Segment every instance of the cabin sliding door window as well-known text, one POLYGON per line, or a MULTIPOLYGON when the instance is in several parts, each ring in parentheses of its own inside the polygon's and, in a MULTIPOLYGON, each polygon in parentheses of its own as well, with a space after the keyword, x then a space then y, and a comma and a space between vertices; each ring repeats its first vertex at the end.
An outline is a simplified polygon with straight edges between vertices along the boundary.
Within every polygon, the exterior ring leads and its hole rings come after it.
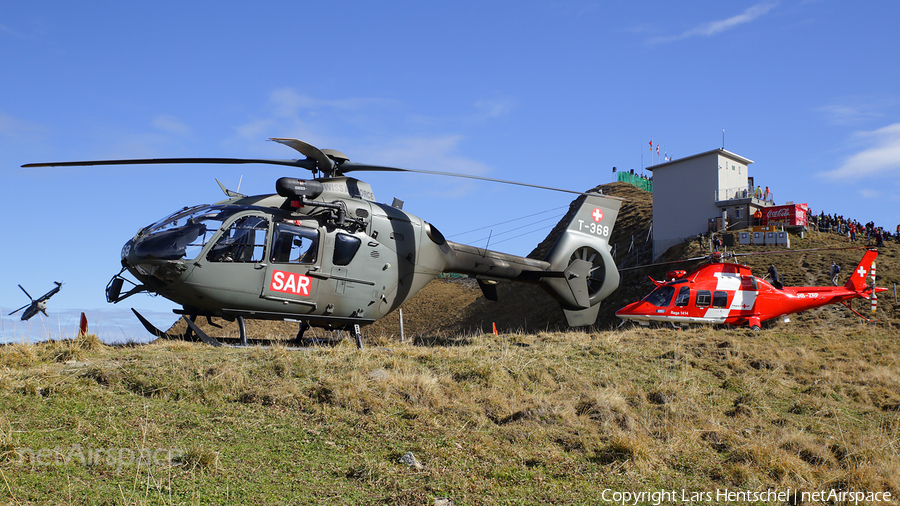
POLYGON ((316 262, 317 258, 319 231, 312 228, 281 223, 276 223, 271 256, 271 261, 275 263, 292 263, 311 264, 316 262))

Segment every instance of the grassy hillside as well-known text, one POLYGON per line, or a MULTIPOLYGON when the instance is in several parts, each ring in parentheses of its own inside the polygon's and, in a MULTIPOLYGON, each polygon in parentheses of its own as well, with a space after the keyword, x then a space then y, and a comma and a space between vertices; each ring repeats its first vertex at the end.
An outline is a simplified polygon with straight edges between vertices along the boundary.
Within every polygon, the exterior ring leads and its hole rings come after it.
MULTIPOLYGON (((866 324, 841 306, 826 307, 768 325, 764 331, 699 327, 683 331, 616 326, 615 310, 647 293, 666 268, 624 275, 619 289, 604 303, 596 327, 577 332, 563 328, 560 310, 539 288, 501 284, 499 304, 484 300, 471 280, 433 282, 403 307, 407 341, 399 342, 396 313, 365 329, 367 348, 359 352, 349 339, 332 348, 217 349, 197 343, 159 341, 141 347, 107 347, 91 336, 76 341, 9 345, 0 349, 0 502, 15 504, 436 504, 447 498, 455 504, 601 504, 604 491, 644 493, 637 504, 724 503, 716 492, 891 492, 893 505, 900 494, 900 327, 891 291, 881 297, 876 323, 866 324), (419 465, 399 462, 410 451, 419 465)), ((761 274, 773 262, 788 285, 827 284, 830 261, 836 259, 848 274, 863 252, 848 250, 741 258, 761 274)), ((646 229, 650 198, 632 187, 603 185, 607 193, 628 193, 612 242, 646 229)), ((899 281, 900 249, 892 243, 879 251, 879 285, 890 287, 899 281)), ((248 321, 250 337, 284 339, 296 334, 296 324, 248 321)), ((840 237, 814 233, 791 241, 794 249, 845 245, 840 237)), ((694 241, 669 252, 674 259, 696 256, 702 251, 694 241)), ((824 503, 802 496, 736 503, 824 503)), ((234 338, 236 326, 208 327, 211 335, 234 338)), ((845 496, 835 504, 887 504, 845 496)), ((618 495, 617 503, 636 501, 618 495)))
POLYGON ((434 346, 395 343, 358 352, 348 341, 334 348, 292 352, 279 349, 214 349, 203 344, 159 342, 142 347, 107 347, 90 337, 77 342, 6 346, 0 350, 0 498, 11 503, 83 504, 336 503, 430 504, 442 497, 459 504, 583 504, 608 489, 620 491, 813 490, 889 491, 900 495, 900 418, 900 348, 895 329, 853 325, 764 332, 700 329, 679 332, 639 329, 591 333, 491 334, 462 337, 434 346), (423 467, 417 469, 398 462, 411 451, 423 467))

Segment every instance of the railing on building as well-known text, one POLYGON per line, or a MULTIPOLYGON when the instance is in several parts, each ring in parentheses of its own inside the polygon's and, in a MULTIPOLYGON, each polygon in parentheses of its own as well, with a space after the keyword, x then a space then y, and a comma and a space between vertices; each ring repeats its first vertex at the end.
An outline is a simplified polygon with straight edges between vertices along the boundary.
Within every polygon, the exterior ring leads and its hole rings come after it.
POLYGON ((631 184, 638 188, 652 193, 653 189, 653 182, 652 180, 641 175, 637 175, 629 172, 617 172, 617 181, 631 184))
POLYGON ((758 187, 746 186, 715 190, 715 202, 731 200, 752 198, 764 202, 774 203, 774 193, 770 190, 758 187))

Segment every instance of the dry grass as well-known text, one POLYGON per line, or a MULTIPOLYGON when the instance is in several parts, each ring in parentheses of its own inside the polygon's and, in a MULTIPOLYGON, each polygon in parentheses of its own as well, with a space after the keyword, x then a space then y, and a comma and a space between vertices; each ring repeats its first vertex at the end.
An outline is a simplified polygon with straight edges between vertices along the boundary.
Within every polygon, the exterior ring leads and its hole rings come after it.
MULTIPOLYGON (((84 342, 8 346, 0 349, 0 406, 17 417, 0 419, 0 464, 17 499, 36 482, 14 456, 23 448, 49 444, 178 446, 181 456, 167 472, 171 490, 212 500, 224 484, 244 483, 248 500, 272 500, 287 480, 311 491, 321 489, 398 503, 422 504, 430 497, 451 497, 460 503, 536 502, 576 502, 605 488, 627 490, 648 487, 706 490, 722 488, 817 490, 823 488, 900 492, 898 343, 894 332, 858 326, 847 333, 822 328, 807 334, 700 329, 679 332, 641 328, 615 332, 469 335, 448 346, 388 343, 359 352, 349 341, 333 348, 295 352, 279 349, 217 350, 197 344, 160 342, 141 348, 112 348, 84 342), (411 450, 425 466, 415 471, 396 461, 411 450), (286 471, 300 464, 312 474, 286 471), (60 362, 61 350, 73 358, 60 362)), ((129 477, 108 472, 97 486, 111 493, 129 477)), ((76 467, 66 469, 70 479, 93 471, 76 467)))

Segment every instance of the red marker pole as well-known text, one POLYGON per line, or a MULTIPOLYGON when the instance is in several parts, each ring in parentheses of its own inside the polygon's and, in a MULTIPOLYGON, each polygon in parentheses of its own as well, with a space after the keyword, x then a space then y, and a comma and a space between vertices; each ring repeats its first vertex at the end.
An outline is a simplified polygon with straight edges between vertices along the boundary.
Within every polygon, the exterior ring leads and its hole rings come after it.
POLYGON ((87 336, 88 328, 88 324, 86 316, 84 312, 81 313, 79 329, 80 332, 79 336, 83 338, 86 334, 87 336))

